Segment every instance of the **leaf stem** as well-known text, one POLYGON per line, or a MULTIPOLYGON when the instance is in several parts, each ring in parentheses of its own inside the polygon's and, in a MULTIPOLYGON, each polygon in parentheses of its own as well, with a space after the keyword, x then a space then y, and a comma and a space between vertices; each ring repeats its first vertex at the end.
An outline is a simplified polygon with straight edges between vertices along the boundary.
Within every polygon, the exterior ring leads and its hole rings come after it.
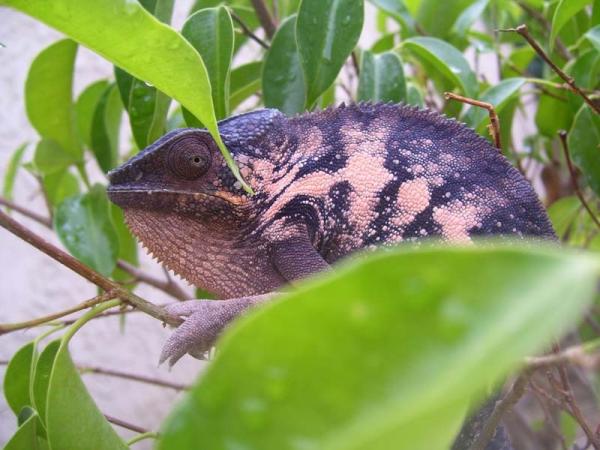
POLYGON ((109 293, 104 293, 86 301, 67 309, 38 318, 26 321, 14 323, 0 324, 0 335, 6 334, 15 331, 34 327, 46 324, 50 325, 49 322, 81 310, 86 309, 111 300, 114 296, 109 293))
POLYGON ((159 435, 158 433, 154 432, 145 432, 133 437, 133 438, 126 442, 127 445, 130 446, 140 441, 147 439, 158 439, 159 435))

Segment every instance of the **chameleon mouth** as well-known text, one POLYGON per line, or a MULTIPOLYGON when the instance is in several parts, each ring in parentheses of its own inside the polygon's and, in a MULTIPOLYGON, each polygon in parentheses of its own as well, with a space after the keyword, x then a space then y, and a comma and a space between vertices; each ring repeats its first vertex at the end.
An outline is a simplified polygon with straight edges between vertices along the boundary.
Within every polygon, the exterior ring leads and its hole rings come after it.
POLYGON ((228 205, 237 206, 241 204, 241 198, 228 193, 191 191, 163 189, 151 189, 146 187, 142 188, 138 186, 124 185, 109 185, 107 189, 108 196, 111 201, 122 208, 152 209, 171 206, 181 198, 192 200, 199 202, 207 201, 223 203, 228 205))

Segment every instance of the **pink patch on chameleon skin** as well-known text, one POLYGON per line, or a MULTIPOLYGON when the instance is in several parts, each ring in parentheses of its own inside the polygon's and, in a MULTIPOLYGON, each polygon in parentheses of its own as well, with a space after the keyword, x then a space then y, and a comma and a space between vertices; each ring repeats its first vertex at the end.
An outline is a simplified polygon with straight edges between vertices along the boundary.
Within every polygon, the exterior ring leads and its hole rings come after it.
POLYGON ((441 233, 444 239, 450 242, 457 243, 470 243, 471 239, 469 234, 469 230, 479 225, 480 210, 475 206, 466 204, 459 200, 456 200, 445 206, 435 208, 433 215, 434 220, 441 228, 441 233))
POLYGON ((392 224, 399 227, 411 223, 417 215, 426 209, 430 204, 431 196, 427 179, 425 178, 417 178, 405 182, 401 184, 398 190, 397 198, 398 214, 392 218, 392 224))

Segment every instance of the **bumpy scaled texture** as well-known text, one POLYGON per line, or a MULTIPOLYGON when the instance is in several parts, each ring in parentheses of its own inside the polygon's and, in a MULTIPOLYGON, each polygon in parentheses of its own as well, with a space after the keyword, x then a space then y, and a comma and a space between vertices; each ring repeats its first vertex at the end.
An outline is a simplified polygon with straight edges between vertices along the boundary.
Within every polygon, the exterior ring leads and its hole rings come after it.
POLYGON ((357 250, 436 236, 446 241, 464 243, 479 235, 501 235, 551 237, 555 236, 543 209, 531 186, 488 141, 460 123, 433 112, 409 106, 389 104, 357 104, 288 118, 275 110, 265 109, 233 117, 219 123, 224 141, 256 195, 248 196, 233 177, 206 130, 182 129, 171 132, 111 173, 110 198, 124 208, 129 226, 151 253, 168 267, 192 283, 223 298, 247 296, 273 291, 289 280, 309 274, 357 250), (297 260, 298 272, 287 277, 272 259, 276 249, 296 239, 307 240, 325 262, 297 260), (199 164, 186 166, 195 154, 199 164))

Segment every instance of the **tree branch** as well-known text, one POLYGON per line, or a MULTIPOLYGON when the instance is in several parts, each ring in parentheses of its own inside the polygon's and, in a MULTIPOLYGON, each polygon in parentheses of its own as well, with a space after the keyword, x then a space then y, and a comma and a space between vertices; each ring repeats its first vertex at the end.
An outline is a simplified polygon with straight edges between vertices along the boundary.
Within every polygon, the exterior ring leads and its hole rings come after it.
POLYGON ((600 115, 600 109, 576 84, 574 79, 559 68, 549 57, 535 40, 529 33, 526 25, 522 24, 515 28, 497 30, 501 32, 516 32, 524 38, 536 52, 553 70, 560 78, 564 80, 566 84, 570 87, 573 92, 582 97, 585 102, 591 107, 594 112, 600 115))
POLYGON ((257 16, 268 38, 271 40, 276 30, 277 26, 268 9, 264 1, 265 0, 250 0, 253 6, 257 16))
POLYGON ((489 132, 493 139, 496 147, 502 152, 500 128, 500 123, 494 107, 491 103, 483 102, 449 92, 445 92, 444 96, 446 100, 450 100, 450 99, 465 103, 478 107, 486 109, 488 112, 490 120, 490 124, 488 127, 489 132))
POLYGON ((169 314, 163 309, 129 291, 125 288, 117 283, 103 276, 64 251, 51 244, 16 221, 2 211, 0 211, 0 226, 14 234, 32 245, 102 289, 107 292, 111 292, 116 297, 136 307, 147 314, 173 326, 178 326, 183 322, 181 318, 169 314))
POLYGON ((241 28, 244 34, 259 44, 263 48, 268 50, 270 47, 269 45, 255 34, 230 7, 229 11, 232 18, 241 28))
POLYGON ((130 423, 112 416, 104 414, 104 416, 108 422, 123 428, 128 429, 137 433, 146 435, 149 431, 139 426, 130 423))
POLYGON ((600 230, 600 222, 591 209, 579 187, 576 177, 575 170, 573 166, 571 161, 567 138, 567 132, 563 130, 559 130, 559 136, 562 146, 563 151, 569 172, 571 181, 573 188, 581 203, 584 207, 595 224, 600 230))
POLYGON ((83 374, 90 373, 109 376, 136 381, 152 385, 175 389, 179 391, 184 390, 189 390, 190 386, 150 377, 143 375, 98 367, 92 366, 77 366, 78 370, 83 374))
POLYGON ((0 197, 0 204, 14 210, 23 215, 47 227, 48 228, 52 228, 52 224, 51 219, 38 214, 23 207, 7 199, 0 197))

